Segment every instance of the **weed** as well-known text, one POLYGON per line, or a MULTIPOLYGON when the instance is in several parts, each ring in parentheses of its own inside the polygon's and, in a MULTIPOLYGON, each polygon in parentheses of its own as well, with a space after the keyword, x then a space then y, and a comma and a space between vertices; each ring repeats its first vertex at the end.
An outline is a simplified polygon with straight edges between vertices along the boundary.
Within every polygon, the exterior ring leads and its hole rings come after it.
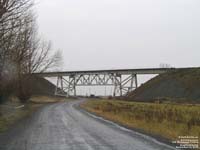
POLYGON ((111 100, 94 100, 85 102, 81 106, 89 111, 97 113, 97 114, 112 120, 126 125, 130 127, 138 128, 142 129, 147 132, 155 134, 159 134, 167 138, 171 139, 175 139, 179 136, 186 135, 200 136, 200 105, 173 104, 169 103, 166 104, 152 103, 130 102, 111 100))

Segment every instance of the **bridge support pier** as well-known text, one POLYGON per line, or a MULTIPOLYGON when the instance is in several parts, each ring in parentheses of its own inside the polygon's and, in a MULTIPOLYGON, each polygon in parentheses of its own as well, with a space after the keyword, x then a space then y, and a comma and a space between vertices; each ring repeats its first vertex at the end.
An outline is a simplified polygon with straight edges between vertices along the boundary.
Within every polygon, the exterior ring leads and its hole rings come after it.
POLYGON ((122 96, 132 91, 137 88, 137 74, 128 74, 110 73, 104 73, 100 74, 74 74, 66 76, 58 76, 57 79, 57 83, 55 91, 55 95, 70 96, 76 96, 76 87, 79 86, 114 86, 113 96, 122 96))
POLYGON ((122 95, 127 94, 132 91, 138 87, 137 82, 137 75, 135 74, 126 75, 126 77, 124 77, 120 74, 121 75, 116 75, 115 78, 114 91, 113 96, 124 96, 122 95))

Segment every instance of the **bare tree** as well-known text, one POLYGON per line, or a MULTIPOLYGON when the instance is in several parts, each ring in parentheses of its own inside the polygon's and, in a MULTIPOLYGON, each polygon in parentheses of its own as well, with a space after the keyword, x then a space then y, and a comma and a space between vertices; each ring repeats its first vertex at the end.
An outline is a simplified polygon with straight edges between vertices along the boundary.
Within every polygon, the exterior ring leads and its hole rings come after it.
POLYGON ((15 47, 15 45, 13 42, 15 39, 18 32, 18 28, 24 23, 23 18, 29 13, 27 13, 30 9, 32 5, 33 4, 31 0, 0 0, 0 100, 2 96, 2 94, 5 95, 9 92, 10 87, 9 87, 13 81, 14 76, 16 71, 14 62, 12 60, 13 55, 14 57, 13 51, 15 47))
POLYGON ((15 48, 15 44, 13 42, 17 36, 20 27, 21 29, 24 23, 26 23, 28 21, 27 17, 28 16, 31 9, 30 9, 33 4, 31 0, 0 0, 0 81, 5 67, 4 66, 8 60, 9 60, 14 48, 15 48), (26 22, 24 20, 24 18, 26 18, 26 22))
POLYGON ((36 72, 43 72, 51 68, 53 68, 58 67, 61 61, 61 52, 59 51, 57 51, 51 55, 50 55, 52 50, 51 43, 52 42, 47 42, 43 41, 43 42, 39 44, 40 46, 38 49, 33 51, 32 54, 31 64, 30 69, 31 73, 36 72))
POLYGON ((25 17, 24 21, 26 22, 17 30, 19 30, 17 36, 13 42, 15 46, 14 51, 12 52, 14 55, 13 60, 16 64, 17 68, 17 72, 19 84, 18 85, 19 94, 18 94, 21 99, 26 99, 30 96, 31 92, 26 90, 31 89, 31 88, 26 86, 30 86, 28 84, 29 77, 28 79, 27 76, 34 72, 43 72, 51 68, 53 68, 57 67, 61 60, 61 52, 57 51, 53 53, 51 45, 51 42, 47 42, 42 40, 38 37, 37 30, 37 25, 36 27, 34 16, 32 16, 32 19, 30 19, 31 15, 27 17, 27 22, 25 17), (26 78, 24 78, 24 75, 26 75, 26 78), (26 83, 26 85, 23 84, 26 83))
POLYGON ((18 89, 22 91, 24 90, 23 84, 24 76, 30 74, 34 72, 44 72, 50 68, 54 68, 60 63, 61 59, 61 53, 57 50, 54 54, 51 46, 51 42, 47 42, 42 40, 38 37, 37 31, 36 20, 31 7, 33 4, 32 0, 0 0, 0 95, 7 87, 1 85, 6 85, 14 81, 18 81, 18 89))

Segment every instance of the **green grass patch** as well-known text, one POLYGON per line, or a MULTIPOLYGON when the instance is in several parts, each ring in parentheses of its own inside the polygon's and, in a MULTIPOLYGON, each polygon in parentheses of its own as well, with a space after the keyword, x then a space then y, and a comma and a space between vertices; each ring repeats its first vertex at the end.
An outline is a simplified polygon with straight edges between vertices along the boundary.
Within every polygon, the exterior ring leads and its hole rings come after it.
POLYGON ((133 128, 141 129, 146 132, 152 134, 156 135, 160 135, 166 138, 171 139, 177 139, 178 136, 190 135, 195 136, 200 136, 200 105, 172 104, 164 104, 150 103, 132 102, 112 100, 91 100, 86 102, 80 105, 87 110, 95 113, 106 118, 133 128))

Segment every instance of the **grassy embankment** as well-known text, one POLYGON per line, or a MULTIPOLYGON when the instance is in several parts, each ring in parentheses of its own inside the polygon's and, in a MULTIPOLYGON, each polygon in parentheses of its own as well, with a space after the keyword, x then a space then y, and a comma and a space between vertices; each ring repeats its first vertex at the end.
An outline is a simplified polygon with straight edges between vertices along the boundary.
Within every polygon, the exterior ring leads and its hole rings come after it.
MULTIPOLYGON (((23 108, 19 108, 17 109, 13 107, 14 108, 4 108, 4 110, 1 110, 0 119, 0 132, 3 132, 7 130, 10 126, 14 125, 15 122, 19 121, 19 120, 29 116, 30 115, 34 112, 40 107, 46 104, 50 103, 61 102, 66 100, 63 98, 58 97, 40 96, 35 96, 30 99, 30 101, 26 104, 25 104, 23 108)), ((18 105, 22 105, 23 104, 17 103, 18 105)), ((3 105, 2 107, 4 107, 3 105)), ((15 103, 16 105, 16 102, 15 103)))
POLYGON ((106 118, 122 124, 129 127, 142 130, 149 134, 158 135, 170 139, 176 139, 180 136, 188 135, 199 136, 200 138, 200 105, 174 104, 161 104, 151 103, 131 102, 112 100, 91 100, 82 104, 81 107, 82 107, 89 111, 106 118))
POLYGON ((151 79, 145 83, 143 84, 133 91, 129 93, 126 97, 127 100, 134 100, 146 102, 154 102, 155 100, 164 101, 168 101, 180 103, 198 103, 200 104, 200 68, 194 68, 192 69, 186 69, 170 71, 159 75, 151 79))

